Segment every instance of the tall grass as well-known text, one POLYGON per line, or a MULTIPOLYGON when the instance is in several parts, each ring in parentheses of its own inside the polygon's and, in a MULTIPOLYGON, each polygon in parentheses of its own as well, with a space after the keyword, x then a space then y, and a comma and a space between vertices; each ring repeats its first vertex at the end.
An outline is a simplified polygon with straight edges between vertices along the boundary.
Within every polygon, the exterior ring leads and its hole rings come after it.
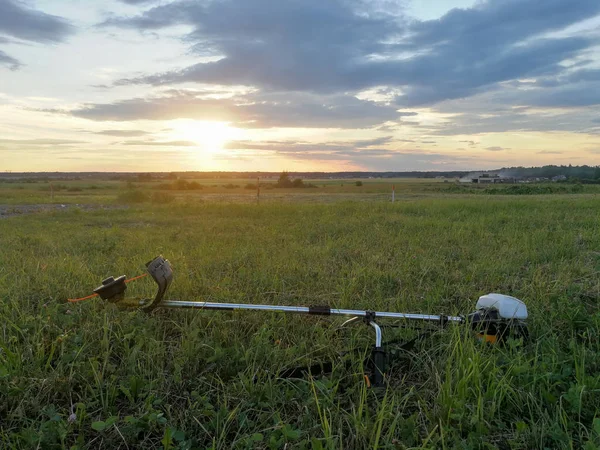
MULTIPOLYGON (((279 204, 243 205, 200 204, 136 205, 124 210, 48 213, 0 220, 0 439, 5 448, 322 448, 597 448, 600 444, 600 315, 598 311, 600 256, 597 198, 544 196, 540 198, 427 199, 393 203, 279 204), (510 341, 506 347, 487 347, 476 342, 465 328, 451 327, 423 342, 391 367, 387 390, 367 389, 362 378, 362 361, 372 342, 371 330, 357 327, 340 332, 335 321, 277 314, 159 311, 151 315, 119 310, 98 300, 68 305, 64 299, 86 294, 106 276, 143 273, 145 262, 160 253, 172 260, 176 273, 171 298, 290 304, 325 304, 341 307, 414 312, 469 313, 481 293, 504 292, 524 299, 530 308, 531 342, 510 341), (332 374, 293 381, 277 377, 284 369, 321 360, 334 360, 332 374), (338 355, 352 346, 359 350, 342 358, 338 355)), ((153 284, 146 279, 128 287, 131 296, 152 296, 153 284)))

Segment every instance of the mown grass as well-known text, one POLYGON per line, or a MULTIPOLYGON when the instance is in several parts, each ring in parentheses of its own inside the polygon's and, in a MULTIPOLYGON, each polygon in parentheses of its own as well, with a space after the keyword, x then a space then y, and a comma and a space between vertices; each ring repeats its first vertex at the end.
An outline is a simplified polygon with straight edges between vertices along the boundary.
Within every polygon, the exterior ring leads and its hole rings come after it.
MULTIPOLYGON (((166 205, 136 204, 125 210, 56 212, 13 217, 0 221, 0 313, 3 319, 0 337, 0 442, 6 448, 347 448, 600 448, 600 314, 598 310, 600 257, 598 201, 594 195, 526 197, 425 198, 409 202, 267 203, 261 205, 177 202, 166 205), (362 377, 362 358, 372 343, 371 331, 364 326, 338 331, 339 321, 277 314, 159 311, 149 316, 139 312, 123 312, 96 299, 74 305, 65 303, 67 297, 85 295, 105 276, 142 273, 145 262, 160 253, 172 260, 176 273, 171 298, 283 304, 327 304, 332 306, 410 312, 469 314, 479 294, 501 291, 524 299, 529 306, 531 342, 490 348, 475 342, 469 331, 455 326, 422 343, 391 370, 387 390, 366 389, 362 377), (336 361, 331 376, 294 380, 278 378, 283 369, 322 360, 336 361), (339 360, 338 352, 357 347, 349 368, 339 360)), ((153 295, 152 282, 145 280, 129 287, 131 296, 153 295)))

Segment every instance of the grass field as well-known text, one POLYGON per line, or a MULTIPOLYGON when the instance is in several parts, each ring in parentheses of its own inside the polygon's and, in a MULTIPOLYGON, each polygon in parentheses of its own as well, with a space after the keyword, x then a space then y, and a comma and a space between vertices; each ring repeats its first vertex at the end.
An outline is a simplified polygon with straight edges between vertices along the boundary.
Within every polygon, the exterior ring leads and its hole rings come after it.
MULTIPOLYGON (((490 192, 438 182, 397 182, 397 202, 389 203, 390 183, 366 180, 362 188, 346 180, 300 190, 264 190, 260 205, 238 179, 239 188, 207 187, 195 192, 159 192, 152 183, 127 186, 117 182, 72 182, 79 190, 55 192, 53 203, 108 206, 103 209, 76 207, 31 213, 16 206, 50 203, 44 184, 0 184, 0 204, 15 206, 15 212, 0 220, 0 445, 4 448, 327 449, 390 448, 600 449, 600 200, 593 186, 490 192), (159 253, 170 259, 176 272, 171 298, 281 304, 324 304, 347 308, 455 314, 471 313, 478 295, 497 291, 524 299, 530 309, 530 342, 510 341, 507 346, 489 347, 477 342, 465 328, 450 327, 420 344, 391 368, 387 390, 368 389, 363 382, 362 360, 372 343, 372 331, 360 325, 340 332, 338 320, 271 314, 183 311, 127 312, 99 300, 70 304, 65 299, 86 295, 106 276, 143 273, 145 263, 159 253), (335 362, 331 375, 294 380, 278 378, 279 372, 297 365, 330 360, 335 362), (350 367, 338 361, 340 351, 357 348, 349 357, 350 367)), ((152 282, 143 280, 129 286, 128 294, 137 297, 153 295, 152 282)), ((414 330, 385 331, 384 337, 415 336, 414 330)))

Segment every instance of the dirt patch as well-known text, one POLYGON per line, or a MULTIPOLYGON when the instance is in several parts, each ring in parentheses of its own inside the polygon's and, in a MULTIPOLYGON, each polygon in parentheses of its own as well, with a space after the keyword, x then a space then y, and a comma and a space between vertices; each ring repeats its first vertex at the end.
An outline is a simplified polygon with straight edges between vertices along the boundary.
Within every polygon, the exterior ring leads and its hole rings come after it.
POLYGON ((76 209, 85 211, 115 209, 122 209, 122 206, 91 205, 89 204, 33 204, 29 205, 0 205, 0 219, 16 216, 30 214, 46 212, 66 211, 76 209))

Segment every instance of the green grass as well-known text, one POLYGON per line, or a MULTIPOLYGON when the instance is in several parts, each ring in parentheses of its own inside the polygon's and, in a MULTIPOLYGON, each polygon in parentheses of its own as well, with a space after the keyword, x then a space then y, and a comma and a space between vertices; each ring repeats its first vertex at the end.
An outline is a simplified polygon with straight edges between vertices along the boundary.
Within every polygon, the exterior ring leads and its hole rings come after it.
MULTIPOLYGON (((0 219, 0 447, 11 448, 289 448, 507 448, 600 448, 600 282, 599 199, 589 194, 519 196, 443 195, 438 192, 392 204, 387 201, 289 202, 284 198, 259 204, 200 202, 184 195, 168 205, 145 203, 130 205, 128 209, 47 212, 0 219), (371 329, 359 325, 340 333, 337 320, 275 314, 180 311, 158 311, 152 315, 120 310, 99 300, 67 305, 65 298, 85 295, 107 275, 143 273, 144 263, 160 253, 172 260, 176 275, 170 298, 281 304, 324 304, 347 308, 458 314, 470 313, 479 294, 498 291, 524 299, 530 309, 530 343, 511 341, 506 347, 482 347, 465 328, 452 327, 421 344, 391 369, 389 388, 380 391, 364 387, 361 360, 372 343, 371 329), (331 376, 293 381, 276 376, 284 369, 323 360, 337 361, 331 376), (359 350, 348 367, 338 361, 338 353, 353 347, 359 350)), ((153 284, 146 279, 130 286, 128 293, 133 297, 153 295, 153 284)), ((114 202, 121 189, 90 194, 114 202)), ((397 335, 386 329, 384 337, 397 335)))

